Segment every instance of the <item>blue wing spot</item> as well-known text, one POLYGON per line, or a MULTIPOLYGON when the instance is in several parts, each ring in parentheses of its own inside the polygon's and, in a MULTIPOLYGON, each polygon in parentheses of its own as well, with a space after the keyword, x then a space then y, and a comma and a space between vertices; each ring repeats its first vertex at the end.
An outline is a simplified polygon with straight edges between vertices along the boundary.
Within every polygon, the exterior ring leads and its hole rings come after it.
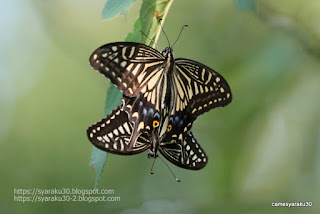
POLYGON ((143 115, 147 115, 147 109, 145 107, 143 110, 143 115))
POLYGON ((149 110, 149 115, 153 115, 154 113, 154 111, 151 107, 149 110))
POLYGON ((160 118, 160 116, 158 112, 157 111, 154 115, 154 118, 157 118, 155 117, 160 118))

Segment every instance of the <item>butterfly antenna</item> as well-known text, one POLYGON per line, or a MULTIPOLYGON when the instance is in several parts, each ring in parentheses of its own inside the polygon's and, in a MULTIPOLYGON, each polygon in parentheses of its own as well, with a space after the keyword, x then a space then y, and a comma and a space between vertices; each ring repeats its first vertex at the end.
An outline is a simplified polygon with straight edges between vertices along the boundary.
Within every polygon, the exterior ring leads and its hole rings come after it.
POLYGON ((153 169, 155 162, 156 158, 155 158, 152 164, 151 171, 150 169, 150 174, 154 174, 153 169))
POLYGON ((156 49, 159 50, 157 44, 154 40, 150 38, 141 30, 140 31, 141 33, 152 42, 154 43, 152 44, 155 44, 156 49))
POLYGON ((161 29, 166 38, 169 45, 170 48, 171 46, 169 40, 163 28, 161 23, 162 19, 160 19, 159 22, 161 29))
POLYGON ((182 32, 185 27, 188 27, 188 25, 184 25, 181 29, 179 34, 177 38, 173 44, 171 48, 173 48, 173 47, 180 37, 180 36, 182 32))
POLYGON ((165 161, 159 156, 158 156, 163 163, 167 166, 173 176, 177 182, 180 182, 180 180, 176 177, 171 169, 165 161))

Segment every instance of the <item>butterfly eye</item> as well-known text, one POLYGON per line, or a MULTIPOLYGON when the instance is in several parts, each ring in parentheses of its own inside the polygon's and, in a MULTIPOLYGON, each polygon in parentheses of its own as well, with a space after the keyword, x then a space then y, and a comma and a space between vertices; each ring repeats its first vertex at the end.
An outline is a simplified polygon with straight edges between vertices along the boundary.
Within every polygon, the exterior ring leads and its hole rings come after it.
POLYGON ((153 127, 158 127, 159 125, 159 121, 155 120, 153 122, 153 127))
POLYGON ((169 127, 167 129, 169 133, 172 129, 172 125, 171 124, 167 126, 169 127))

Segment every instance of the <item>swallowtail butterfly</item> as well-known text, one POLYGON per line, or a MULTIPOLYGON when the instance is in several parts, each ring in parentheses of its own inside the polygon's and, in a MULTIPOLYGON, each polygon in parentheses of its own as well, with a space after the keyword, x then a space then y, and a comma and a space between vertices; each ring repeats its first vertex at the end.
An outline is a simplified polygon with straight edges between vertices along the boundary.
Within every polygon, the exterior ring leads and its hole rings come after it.
POLYGON ((162 52, 140 43, 126 42, 118 42, 104 45, 95 50, 90 57, 90 65, 96 70, 111 80, 123 94, 123 104, 108 115, 105 119, 90 127, 87 132, 89 140, 97 147, 108 152, 125 155, 135 154, 150 149, 149 157, 157 157, 157 150, 174 164, 180 167, 196 170, 204 167, 207 162, 207 156, 194 137, 190 130, 195 119, 200 115, 216 107, 225 106, 231 102, 232 98, 230 87, 222 76, 210 68, 198 62, 188 59, 174 58, 172 47, 168 47, 162 52))
POLYGON ((159 136, 158 132, 151 132, 151 134, 145 133, 139 136, 132 149, 129 144, 133 129, 133 123, 129 122, 128 115, 120 105, 119 107, 112 111, 106 118, 92 126, 87 131, 88 137, 94 145, 100 149, 116 154, 125 155, 133 155, 144 151, 150 149, 149 157, 157 157, 157 151, 159 150, 162 155, 168 160, 177 166, 188 169, 201 169, 207 164, 207 156, 201 147, 193 136, 191 132, 187 133, 182 145, 175 141, 165 140, 164 136, 159 136))

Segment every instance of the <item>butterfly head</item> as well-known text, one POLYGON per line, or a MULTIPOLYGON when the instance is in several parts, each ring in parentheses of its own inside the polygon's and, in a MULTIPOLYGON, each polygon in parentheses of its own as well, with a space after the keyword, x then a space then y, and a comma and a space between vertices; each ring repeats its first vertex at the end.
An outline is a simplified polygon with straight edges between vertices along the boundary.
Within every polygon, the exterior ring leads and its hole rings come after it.
POLYGON ((171 47, 167 47, 162 51, 162 55, 166 58, 172 58, 173 59, 174 58, 173 53, 173 49, 171 47))
POLYGON ((173 70, 175 62, 173 54, 173 49, 169 46, 170 47, 166 47, 162 53, 162 54, 165 58, 164 69, 166 73, 167 73, 173 70))

